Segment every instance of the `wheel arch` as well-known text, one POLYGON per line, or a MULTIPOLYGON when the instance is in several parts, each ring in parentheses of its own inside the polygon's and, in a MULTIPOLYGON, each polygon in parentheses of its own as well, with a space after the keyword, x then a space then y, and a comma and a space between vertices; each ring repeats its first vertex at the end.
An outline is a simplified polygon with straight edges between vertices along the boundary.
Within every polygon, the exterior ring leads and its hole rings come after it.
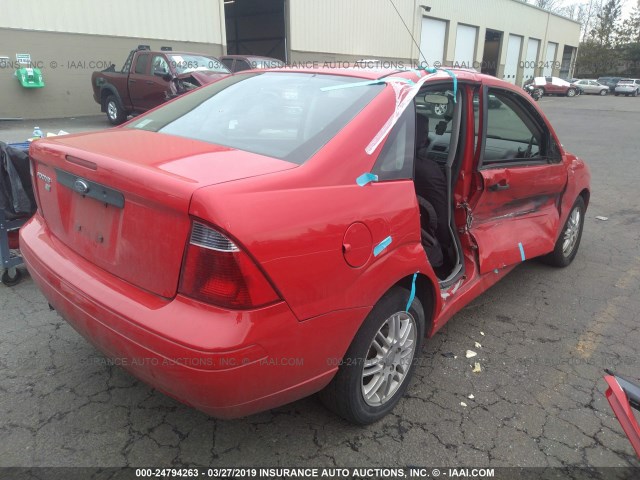
POLYGON ((590 197, 590 193, 589 189, 585 188, 578 194, 583 198, 585 204, 585 208, 587 208, 589 204, 590 197))
POLYGON ((114 95, 120 103, 123 109, 124 107, 120 94, 114 86, 110 84, 103 85, 100 93, 101 105, 101 111, 106 113, 106 100, 110 95, 114 95))
MULTIPOLYGON (((425 334, 428 336, 432 330, 433 325, 436 313, 436 290, 432 279, 422 273, 418 272, 416 279, 416 288, 415 295, 422 305, 425 315, 425 334)), ((410 275, 403 278, 393 285, 387 292, 393 287, 400 286, 410 291, 412 287, 413 275, 410 275)))

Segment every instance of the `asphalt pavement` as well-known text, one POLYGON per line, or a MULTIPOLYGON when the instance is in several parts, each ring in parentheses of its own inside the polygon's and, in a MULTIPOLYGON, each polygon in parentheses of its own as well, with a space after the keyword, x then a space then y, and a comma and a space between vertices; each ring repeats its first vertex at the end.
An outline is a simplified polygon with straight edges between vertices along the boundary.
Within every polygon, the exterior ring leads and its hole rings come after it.
MULTIPOLYGON (((0 287, 0 466, 341 466, 611 466, 640 466, 605 398, 604 367, 633 378, 640 378, 638 313, 640 309, 640 171, 637 142, 640 98, 584 97, 573 98, 544 97, 540 102, 566 148, 585 158, 593 171, 593 189, 580 250, 572 266, 559 271, 532 260, 516 268, 509 276, 454 317, 435 337, 425 343, 411 387, 392 415, 369 427, 352 426, 334 416, 313 397, 244 419, 229 421, 215 420, 161 394, 112 365, 55 313, 28 277, 14 288, 0 287), (464 351, 475 350, 483 372, 474 373, 464 351)), ((104 116, 87 119, 39 122, 42 129, 75 131, 109 127, 104 116)), ((0 140, 21 141, 32 132, 33 122, 0 122, 0 140)))

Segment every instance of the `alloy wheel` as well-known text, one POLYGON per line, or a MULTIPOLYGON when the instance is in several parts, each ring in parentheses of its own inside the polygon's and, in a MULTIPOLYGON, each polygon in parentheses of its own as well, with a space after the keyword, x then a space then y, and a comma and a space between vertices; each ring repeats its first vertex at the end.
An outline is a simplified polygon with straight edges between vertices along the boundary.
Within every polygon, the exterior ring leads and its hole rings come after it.
POLYGON ((416 334, 417 330, 416 322, 412 315, 407 312, 398 312, 387 319, 375 335, 369 347, 363 368, 361 385, 364 401, 371 406, 381 406, 391 399, 406 379, 414 357, 417 340, 416 334))
POLYGON ((107 111, 109 118, 115 121, 117 119, 118 115, 118 108, 114 101, 110 101, 107 105, 107 111))
POLYGON ((582 214, 580 208, 575 207, 571 213, 564 233, 564 238, 562 248, 563 253, 565 257, 569 257, 571 255, 579 237, 582 214))

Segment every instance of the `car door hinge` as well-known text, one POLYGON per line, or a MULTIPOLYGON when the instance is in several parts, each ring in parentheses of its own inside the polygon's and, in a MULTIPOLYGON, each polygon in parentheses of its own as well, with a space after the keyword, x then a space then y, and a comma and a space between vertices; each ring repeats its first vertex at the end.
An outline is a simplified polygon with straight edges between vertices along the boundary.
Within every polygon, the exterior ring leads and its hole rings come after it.
POLYGON ((465 232, 469 232, 471 228, 473 221, 473 215, 472 211, 470 207, 467 202, 462 202, 456 206, 456 208, 460 208, 464 210, 465 211, 466 221, 464 228, 462 230, 463 234, 465 232))

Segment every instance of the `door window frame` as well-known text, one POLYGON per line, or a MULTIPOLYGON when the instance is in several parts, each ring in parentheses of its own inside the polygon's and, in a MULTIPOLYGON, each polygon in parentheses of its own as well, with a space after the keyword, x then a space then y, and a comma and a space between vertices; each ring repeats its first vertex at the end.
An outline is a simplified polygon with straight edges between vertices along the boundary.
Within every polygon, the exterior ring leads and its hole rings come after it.
MULTIPOLYGON (((559 149, 549 127, 542 117, 528 101, 525 97, 509 89, 487 85, 483 85, 481 90, 482 110, 480 120, 479 132, 482 136, 480 151, 477 167, 478 171, 499 169, 504 168, 511 168, 535 166, 560 163, 562 159, 559 149), (518 161, 510 160, 492 162, 486 165, 484 163, 489 115, 488 101, 490 93, 498 92, 498 100, 501 94, 512 95, 516 104, 529 119, 532 122, 540 129, 542 144, 540 148, 545 150, 544 155, 518 161)), ((510 108, 508 104, 504 105, 510 108)))

